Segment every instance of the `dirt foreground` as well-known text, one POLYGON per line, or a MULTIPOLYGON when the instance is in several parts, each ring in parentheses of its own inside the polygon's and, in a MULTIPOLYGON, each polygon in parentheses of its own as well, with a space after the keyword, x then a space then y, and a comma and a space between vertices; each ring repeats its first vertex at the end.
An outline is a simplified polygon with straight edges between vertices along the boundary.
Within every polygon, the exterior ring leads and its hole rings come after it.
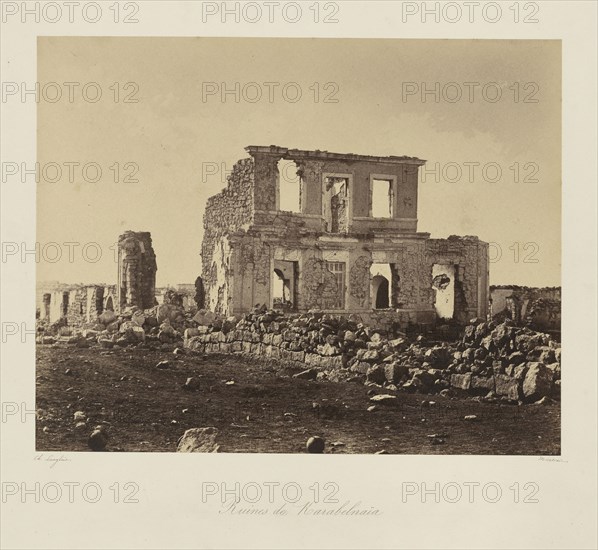
POLYGON ((318 435, 326 440, 325 453, 450 454, 510 455, 560 455, 560 403, 518 405, 479 402, 468 398, 445 398, 438 395, 408 394, 360 384, 296 379, 291 376, 299 371, 262 362, 252 357, 228 355, 194 355, 136 349, 118 349, 101 351, 96 348, 81 349, 59 344, 37 346, 37 414, 36 447, 38 451, 90 451, 86 441, 94 427, 102 424, 109 435, 108 451, 138 451, 173 452, 186 429, 211 426, 218 428, 219 452, 303 453, 308 437, 318 435), (373 412, 368 411, 372 394, 389 394, 398 396, 395 405, 377 405, 373 412), (85 413, 86 425, 76 428, 75 412, 85 413), (200 386, 192 391, 182 388, 189 377, 200 386), (166 368, 156 368, 160 361, 168 361, 166 368), (475 419, 464 418, 475 414, 475 419))

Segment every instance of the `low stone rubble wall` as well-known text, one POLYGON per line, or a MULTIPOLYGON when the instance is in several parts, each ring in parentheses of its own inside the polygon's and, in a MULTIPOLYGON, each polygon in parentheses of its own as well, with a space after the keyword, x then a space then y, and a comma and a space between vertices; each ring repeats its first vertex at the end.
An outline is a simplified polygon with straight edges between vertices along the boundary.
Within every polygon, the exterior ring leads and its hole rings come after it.
POLYGON ((466 327, 464 335, 460 342, 436 344, 419 337, 411 343, 404 337, 394 338, 356 322, 319 313, 283 317, 272 311, 263 311, 245 315, 237 324, 234 319, 227 319, 219 329, 206 325, 185 330, 185 347, 203 353, 238 353, 301 363, 316 377, 339 381, 350 380, 386 386, 392 389, 430 393, 449 393, 462 392, 485 399, 532 402, 547 396, 557 396, 560 388, 560 345, 547 335, 506 323, 475 322, 466 327))
POLYGON ((392 391, 469 395, 482 400, 492 400, 534 402, 546 397, 558 397, 560 390, 561 346, 548 335, 513 325, 509 320, 500 324, 476 320, 466 327, 461 339, 453 343, 428 341, 422 336, 413 339, 372 328, 350 318, 338 317, 316 311, 304 314, 286 315, 263 307, 238 319, 234 317, 222 318, 201 309, 192 319, 180 306, 165 304, 143 311, 133 308, 118 315, 108 311, 99 316, 97 322, 78 331, 63 327, 55 335, 39 334, 38 343, 64 342, 84 347, 99 345, 106 348, 135 346, 140 348, 170 351, 178 347, 197 353, 243 354, 306 367, 297 377, 357 382, 385 387, 392 391))

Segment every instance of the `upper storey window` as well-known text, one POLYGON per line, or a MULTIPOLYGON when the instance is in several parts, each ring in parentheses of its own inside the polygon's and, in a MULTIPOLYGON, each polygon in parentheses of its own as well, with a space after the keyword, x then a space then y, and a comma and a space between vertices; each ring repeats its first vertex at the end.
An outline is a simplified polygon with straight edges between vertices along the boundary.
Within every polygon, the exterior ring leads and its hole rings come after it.
POLYGON ((393 218, 393 212, 394 197, 393 188, 393 180, 385 179, 372 178, 371 191, 372 191, 371 198, 372 201, 371 206, 372 217, 379 218, 393 218))
POLYGON ((327 227, 327 231, 333 233, 343 233, 348 231, 349 223, 349 178, 338 176, 328 176, 324 178, 324 211, 327 227))
POLYGON ((277 163, 278 173, 278 209, 283 211, 299 213, 302 211, 302 199, 303 183, 302 179, 297 172, 298 168, 295 161, 282 159, 277 163))

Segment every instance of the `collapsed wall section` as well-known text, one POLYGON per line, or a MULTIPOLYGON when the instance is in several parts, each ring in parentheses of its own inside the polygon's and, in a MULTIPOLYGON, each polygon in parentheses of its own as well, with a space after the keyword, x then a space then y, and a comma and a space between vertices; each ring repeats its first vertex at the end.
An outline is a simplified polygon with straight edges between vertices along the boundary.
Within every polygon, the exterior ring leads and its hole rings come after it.
POLYGON ((502 319, 510 319, 518 325, 528 326, 536 330, 553 331, 560 331, 561 321, 561 287, 553 287, 539 288, 510 285, 491 286, 491 304, 493 318, 502 319))
POLYGON ((425 271, 421 276, 427 276, 433 283, 428 288, 437 312, 442 311, 440 302, 449 290, 454 301, 452 310, 453 314, 451 318, 463 324, 474 318, 486 318, 488 311, 489 289, 489 267, 488 244, 473 236, 467 236, 461 237, 452 235, 447 239, 430 239, 426 242, 427 264, 425 271))
POLYGON ((39 320, 51 323, 61 321, 70 326, 80 326, 86 323, 94 322, 105 310, 114 310, 114 297, 116 290, 116 286, 90 285, 86 286, 81 285, 73 287, 68 287, 43 293, 39 310, 39 320))
POLYGON ((205 308, 218 313, 227 313, 230 306, 232 281, 231 262, 232 249, 230 242, 230 236, 235 233, 248 228, 253 221, 254 207, 253 199, 254 189, 254 162, 252 158, 246 158, 238 161, 234 166, 231 173, 227 178, 227 187, 218 194, 208 198, 205 209, 203 221, 204 233, 201 250, 202 266, 202 276, 205 292, 205 308))

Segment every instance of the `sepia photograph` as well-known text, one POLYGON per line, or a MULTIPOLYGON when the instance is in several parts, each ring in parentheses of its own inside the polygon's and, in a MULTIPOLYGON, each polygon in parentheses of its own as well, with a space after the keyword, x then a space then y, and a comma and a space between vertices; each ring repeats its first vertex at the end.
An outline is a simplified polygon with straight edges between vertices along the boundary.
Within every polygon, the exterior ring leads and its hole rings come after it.
POLYGON ((592 0, 407 1, 399 0, 82 0, 0 0, 0 548, 8 550, 382 549, 595 550, 598 546, 597 239, 598 3, 592 0))
POLYGON ((37 105, 37 253, 41 256, 36 275, 36 450, 43 451, 537 455, 561 455, 561 43, 557 40, 470 40, 64 37, 38 37, 38 79, 43 100, 37 105))

